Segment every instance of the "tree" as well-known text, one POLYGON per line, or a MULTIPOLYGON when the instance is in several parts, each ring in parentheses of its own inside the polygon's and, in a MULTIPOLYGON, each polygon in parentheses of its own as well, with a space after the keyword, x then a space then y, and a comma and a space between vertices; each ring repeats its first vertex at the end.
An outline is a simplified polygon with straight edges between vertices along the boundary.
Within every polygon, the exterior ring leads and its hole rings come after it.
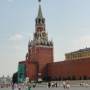
POLYGON ((12 79, 12 83, 15 84, 13 83, 18 83, 18 72, 17 72, 13 74, 12 79))

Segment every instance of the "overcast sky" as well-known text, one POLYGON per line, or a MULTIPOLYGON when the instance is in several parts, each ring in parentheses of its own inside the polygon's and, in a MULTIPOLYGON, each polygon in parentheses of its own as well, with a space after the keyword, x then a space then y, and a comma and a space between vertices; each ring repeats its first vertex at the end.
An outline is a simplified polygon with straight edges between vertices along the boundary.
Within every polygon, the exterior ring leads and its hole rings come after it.
MULTIPOLYGON (((42 8, 43 16, 45 17, 46 21, 46 29, 48 33, 49 37, 49 39, 52 39, 54 43, 54 60, 56 61, 60 61, 64 60, 64 54, 68 52, 74 51, 80 49, 88 47, 90 47, 90 0, 42 0, 42 8)), ((18 63, 20 61, 24 60, 27 52, 27 47, 29 39, 31 40, 33 38, 33 34, 35 30, 35 19, 37 15, 38 9, 38 0, 0 0, 0 76, 5 75, 11 75, 15 72, 17 71, 18 63)))

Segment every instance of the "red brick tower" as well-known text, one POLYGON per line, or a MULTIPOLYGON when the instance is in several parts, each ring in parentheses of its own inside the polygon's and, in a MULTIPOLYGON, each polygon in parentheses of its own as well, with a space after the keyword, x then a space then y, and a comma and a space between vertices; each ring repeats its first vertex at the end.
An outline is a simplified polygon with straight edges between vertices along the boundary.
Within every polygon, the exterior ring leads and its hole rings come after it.
POLYGON ((35 76, 35 78, 37 77, 34 75, 39 75, 37 74, 41 75, 42 78, 45 77, 45 70, 46 66, 48 63, 52 63, 53 61, 53 42, 48 40, 48 35, 46 31, 45 24, 45 19, 42 14, 41 5, 39 5, 38 15, 35 20, 35 31, 34 35, 33 40, 29 41, 28 48, 28 53, 26 57, 27 62, 29 62, 29 64, 27 66, 27 74, 28 72, 27 76, 31 78, 29 74, 33 74, 32 75, 33 80, 35 76))

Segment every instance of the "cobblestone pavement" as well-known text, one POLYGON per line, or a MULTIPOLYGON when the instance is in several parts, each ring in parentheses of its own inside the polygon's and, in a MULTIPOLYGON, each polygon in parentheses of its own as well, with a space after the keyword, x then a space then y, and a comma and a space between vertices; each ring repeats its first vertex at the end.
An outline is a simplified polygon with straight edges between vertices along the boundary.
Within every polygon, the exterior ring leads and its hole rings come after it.
MULTIPOLYGON (((45 88, 39 87, 35 87, 37 88, 31 88, 31 90, 90 90, 90 87, 71 87, 68 89, 64 89, 63 87, 59 87, 55 88, 56 87, 52 88, 47 88, 43 87, 45 88)), ((0 88, 0 90, 12 90, 11 88, 0 88)), ((29 90, 24 88, 22 89, 20 90, 29 90)), ((18 90, 19 89, 14 89, 14 90, 18 90)))
MULTIPOLYGON (((57 82, 57 87, 53 87, 53 86, 50 88, 48 88, 48 83, 37 83, 35 88, 31 88, 31 90, 90 90, 90 84, 87 85, 89 86, 83 85, 85 86, 80 86, 80 82, 75 82, 77 83, 70 82, 70 86, 72 86, 68 89, 64 89, 62 83, 63 82, 57 82)), ((12 90, 12 88, 10 87, 8 88, 0 88, 0 90, 12 90)), ((23 88, 20 90, 27 90, 29 89, 25 86, 20 86, 23 88)), ((36 84, 32 84, 31 87, 34 87, 32 86, 36 84)), ((18 90, 18 88, 17 88, 13 90, 18 90)), ((87 82, 86 81, 86 83, 87 83, 87 82)))

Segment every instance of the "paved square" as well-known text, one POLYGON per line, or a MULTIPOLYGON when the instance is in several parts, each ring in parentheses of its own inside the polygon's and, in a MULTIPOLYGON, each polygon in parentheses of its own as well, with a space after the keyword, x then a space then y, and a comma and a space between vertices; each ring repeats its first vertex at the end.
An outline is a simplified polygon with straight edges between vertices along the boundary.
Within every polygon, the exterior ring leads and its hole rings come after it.
MULTIPOLYGON (((72 87, 68 89, 64 89, 63 87, 53 88, 49 88, 45 87, 47 88, 43 87, 45 88, 39 87, 35 87, 37 88, 31 88, 31 90, 90 90, 90 87, 72 87)), ((0 90, 12 90, 11 88, 0 88, 0 90)), ((24 89, 20 89, 23 90, 29 90, 26 88, 22 88, 24 89)), ((18 90, 19 89, 14 89, 14 90, 18 90)))

